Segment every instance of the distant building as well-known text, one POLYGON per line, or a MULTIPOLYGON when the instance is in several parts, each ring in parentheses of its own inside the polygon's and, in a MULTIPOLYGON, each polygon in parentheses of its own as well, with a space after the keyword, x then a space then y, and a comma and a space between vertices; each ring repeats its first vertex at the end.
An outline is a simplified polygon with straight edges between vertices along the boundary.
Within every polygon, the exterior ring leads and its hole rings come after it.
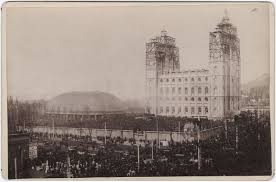
POLYGON ((217 26, 214 31, 209 33, 209 57, 208 68, 193 70, 185 69, 180 71, 179 53, 179 49, 176 45, 175 38, 168 36, 166 31, 162 31, 160 36, 151 39, 146 45, 146 101, 145 112, 151 114, 169 116, 203 117, 214 118, 222 118, 229 117, 240 110, 240 42, 237 33, 236 27, 231 24, 229 18, 226 14, 217 26))
POLYGON ((61 123, 68 123, 78 121, 91 121, 96 120, 105 116, 112 116, 120 114, 124 114, 127 112, 127 108, 125 104, 120 99, 113 95, 105 92, 94 91, 92 92, 71 92, 62 94, 55 97, 47 102, 45 116, 49 119, 61 123))

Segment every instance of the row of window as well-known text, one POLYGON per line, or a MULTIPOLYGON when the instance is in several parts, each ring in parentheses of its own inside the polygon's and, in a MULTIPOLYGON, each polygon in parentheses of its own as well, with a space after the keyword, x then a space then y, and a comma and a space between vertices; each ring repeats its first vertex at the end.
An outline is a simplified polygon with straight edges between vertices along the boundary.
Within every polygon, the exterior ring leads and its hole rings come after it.
MULTIPOLYGON (((208 107, 184 107, 184 113, 189 114, 187 113, 194 114, 208 114, 208 107)), ((170 114, 168 113, 175 114, 180 114, 182 112, 181 107, 178 107, 176 112, 176 107, 172 106, 170 112, 170 108, 169 106, 165 107, 162 107, 161 105, 159 112, 161 113, 165 113, 170 114)))
MULTIPOLYGON (((163 100, 167 99, 165 100, 170 100, 170 98, 168 97, 164 98, 160 97, 160 101, 161 100, 165 99, 163 100)), ((200 97, 198 97, 197 100, 198 101, 200 102, 204 100, 200 97)), ((191 96, 190 101, 192 101, 192 102, 196 100, 193 96, 192 98, 191 96)), ((205 96, 204 101, 208 102, 208 97, 206 97, 205 96)), ((185 97, 184 100, 187 101, 189 100, 188 97, 185 97)), ((182 98, 183 97, 178 97, 178 101, 179 99, 181 102, 182 98)), ((172 97, 171 100, 176 100, 176 98, 174 97, 172 97)))
MULTIPOLYGON (((162 96, 165 90, 165 92, 166 96, 169 92, 169 87, 164 88, 162 86, 160 89, 160 93, 162 96)), ((197 92, 199 94, 203 93, 202 92, 202 88, 200 87, 198 87, 197 92)), ((177 89, 178 94, 182 94, 182 88, 180 87, 178 87, 178 91, 177 89)), ((195 88, 193 87, 191 87, 191 94, 195 94, 195 88)), ((206 94, 208 94, 209 90, 208 87, 205 87, 204 92, 206 94)), ((174 87, 172 87, 172 94, 175 94, 176 92, 176 88, 174 87)), ((186 86, 184 89, 184 93, 187 94, 188 94, 188 89, 186 86)))
MULTIPOLYGON (((183 78, 185 79, 177 78, 179 79, 172 78, 171 81, 173 82, 177 82, 175 81, 178 80, 178 82, 182 82, 182 80, 185 80, 186 83, 188 80, 188 78, 183 78)), ((165 79, 162 79, 161 77, 160 82, 164 82, 162 81, 166 82, 164 81, 169 82, 170 80, 169 78, 165 79)), ((201 82, 204 78, 199 77, 198 76, 197 81, 201 82)), ((197 79, 193 77, 189 79, 191 80, 189 81, 193 82, 197 79)), ((206 81, 208 81, 208 77, 206 75, 205 80, 206 81)))

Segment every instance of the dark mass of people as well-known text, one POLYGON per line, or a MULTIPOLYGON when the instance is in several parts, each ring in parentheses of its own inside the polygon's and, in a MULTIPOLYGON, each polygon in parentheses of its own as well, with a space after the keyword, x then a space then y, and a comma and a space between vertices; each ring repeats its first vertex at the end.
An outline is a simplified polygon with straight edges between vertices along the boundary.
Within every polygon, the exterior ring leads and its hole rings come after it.
MULTIPOLYGON (((204 140, 199 140, 177 142, 172 140, 165 144, 156 140, 136 140, 133 138, 128 139, 119 137, 100 137, 84 136, 65 134, 64 135, 41 133, 34 133, 30 131, 30 143, 37 143, 37 157, 26 159, 24 169, 25 173, 25 177, 49 177, 62 178, 67 177, 71 178, 92 177, 121 177, 144 176, 191 176, 204 175, 208 176, 217 175, 271 175, 271 151, 270 120, 269 115, 260 115, 255 112, 242 112, 239 116, 235 116, 233 120, 215 121, 199 118, 157 117, 149 116, 125 115, 105 116, 98 118, 92 122, 92 118, 84 117, 81 119, 77 117, 66 118, 64 117, 56 118, 56 126, 95 128, 103 129, 105 123, 110 128, 115 129, 139 131, 156 131, 158 126, 158 131, 178 131, 179 125, 182 127, 188 122, 194 123, 201 130, 222 126, 223 132, 211 136, 204 140)), ((51 126, 52 116, 38 116, 38 125, 51 126)))

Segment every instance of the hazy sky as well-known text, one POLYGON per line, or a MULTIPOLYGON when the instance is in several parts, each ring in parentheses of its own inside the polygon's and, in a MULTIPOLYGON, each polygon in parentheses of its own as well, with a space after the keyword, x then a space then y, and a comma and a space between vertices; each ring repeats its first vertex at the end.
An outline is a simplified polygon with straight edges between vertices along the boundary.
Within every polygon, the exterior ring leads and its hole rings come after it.
POLYGON ((243 84, 265 73, 269 73, 269 31, 268 6, 260 3, 248 5, 206 5, 172 6, 152 4, 146 6, 102 6, 54 8, 7 8, 7 60, 8 82, 8 95, 16 96, 25 99, 50 98, 64 92, 77 91, 91 91, 96 90, 110 92, 121 98, 143 98, 145 89, 144 85, 145 77, 145 43, 151 38, 160 34, 162 29, 166 29, 169 35, 175 37, 180 50, 181 68, 201 68, 207 66, 208 60, 208 50, 209 32, 214 30, 216 24, 221 22, 226 7, 231 21, 237 28, 241 46, 241 80, 243 84))

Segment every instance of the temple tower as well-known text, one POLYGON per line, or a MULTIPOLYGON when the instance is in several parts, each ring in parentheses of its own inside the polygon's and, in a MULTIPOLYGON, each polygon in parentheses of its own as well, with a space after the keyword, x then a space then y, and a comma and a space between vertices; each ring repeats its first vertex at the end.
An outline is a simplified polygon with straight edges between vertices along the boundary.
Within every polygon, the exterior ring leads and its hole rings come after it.
POLYGON ((167 35, 167 31, 163 30, 161 33, 161 35, 151 39, 146 45, 146 108, 146 113, 151 114, 158 114, 158 89, 159 75, 169 72, 176 72, 180 70, 179 55, 179 49, 175 43, 175 38, 167 35))
POLYGON ((220 118, 229 117, 239 111, 240 93, 240 41, 237 34, 237 28, 231 24, 228 15, 225 11, 225 15, 222 20, 217 26, 215 31, 209 33, 209 59, 210 83, 211 98, 210 107, 211 108, 210 115, 211 118, 220 118))

